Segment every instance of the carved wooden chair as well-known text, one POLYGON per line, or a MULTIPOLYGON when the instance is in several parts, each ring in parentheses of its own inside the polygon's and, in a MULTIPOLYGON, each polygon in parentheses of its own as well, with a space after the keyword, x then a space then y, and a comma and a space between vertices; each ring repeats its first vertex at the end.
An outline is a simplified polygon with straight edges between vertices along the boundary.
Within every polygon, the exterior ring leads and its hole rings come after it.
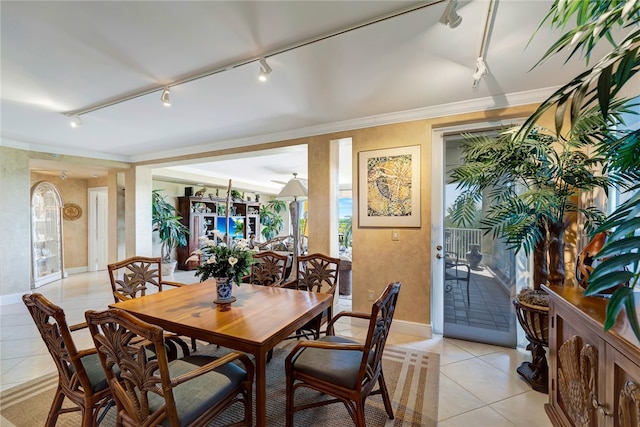
MULTIPOLYGON (((327 256, 319 253, 314 254, 299 256, 298 261, 297 277, 293 282, 288 282, 283 286, 291 288, 335 295, 335 291, 337 287, 339 274, 340 259, 327 256)), ((307 337, 311 335, 317 340, 320 336, 322 325, 326 324, 332 318, 333 308, 331 304, 328 309, 309 322, 302 328, 298 332, 296 336, 303 336, 307 337)))
POLYGON ((250 275, 243 277, 241 281, 252 284, 267 286, 279 286, 283 283, 287 269, 288 260, 288 256, 283 254, 279 254, 271 251, 257 252, 254 256, 256 262, 251 267, 251 271, 250 275))
POLYGON ((56 306, 39 293, 24 295, 22 298, 36 325, 55 363, 58 373, 58 383, 56 391, 45 425, 49 427, 54 427, 60 414, 79 410, 82 414, 81 426, 86 427, 95 426, 100 422, 101 418, 111 405, 112 396, 95 348, 80 350, 76 348, 71 332, 88 327, 85 323, 69 326, 62 308, 56 306), (65 397, 72 401, 77 407, 70 407, 62 408, 65 397))
POLYGON ((233 404, 240 402, 244 404, 244 419, 235 426, 252 426, 252 386, 254 371, 253 364, 245 354, 234 352, 220 358, 205 356, 188 356, 169 362, 165 350, 163 329, 145 322, 122 310, 110 309, 102 312, 87 311, 85 315, 103 368, 117 405, 118 411, 116 425, 135 426, 165 425, 170 426, 205 426, 219 414, 233 404), (150 360, 142 344, 156 349, 157 357, 150 360), (120 370, 120 376, 116 376, 116 369, 120 370))
POLYGON ((374 303, 370 314, 347 312, 338 313, 328 324, 327 335, 315 341, 299 341, 285 360, 286 380, 286 427, 293 427, 294 413, 306 409, 340 402, 344 403, 357 427, 365 427, 364 411, 365 401, 368 396, 381 393, 385 409, 390 420, 394 418, 393 412, 383 373, 382 358, 386 341, 392 321, 401 283, 391 283, 374 303), (333 324, 343 316, 369 319, 368 333, 364 344, 349 338, 334 336, 333 324), (332 399, 321 399, 315 402, 307 402, 299 406, 295 406, 295 391, 302 387, 309 388, 333 397, 332 399), (376 383, 378 387, 374 390, 376 383))
MULTIPOLYGON (((107 266, 114 299, 116 303, 122 301, 146 295, 147 291, 160 292, 168 286, 175 287, 187 286, 183 283, 162 280, 161 257, 150 257, 134 256, 107 266)), ((166 334, 169 339, 167 343, 170 354, 170 359, 176 359, 178 355, 176 346, 180 347, 185 355, 189 355, 189 349, 185 342, 179 337, 173 334, 166 334)), ((196 351, 196 340, 191 338, 192 349, 196 351)))

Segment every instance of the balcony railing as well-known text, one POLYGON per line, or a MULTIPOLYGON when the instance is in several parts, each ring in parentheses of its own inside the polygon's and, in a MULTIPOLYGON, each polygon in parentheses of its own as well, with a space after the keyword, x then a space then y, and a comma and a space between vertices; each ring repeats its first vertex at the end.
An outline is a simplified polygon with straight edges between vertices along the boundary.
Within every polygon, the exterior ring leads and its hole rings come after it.
MULTIPOLYGON (((482 230, 478 229, 454 228, 445 228, 445 250, 449 252, 456 252, 462 259, 469 250, 471 244, 481 245, 482 230)), ((482 252, 482 247, 480 247, 480 252, 482 252)))

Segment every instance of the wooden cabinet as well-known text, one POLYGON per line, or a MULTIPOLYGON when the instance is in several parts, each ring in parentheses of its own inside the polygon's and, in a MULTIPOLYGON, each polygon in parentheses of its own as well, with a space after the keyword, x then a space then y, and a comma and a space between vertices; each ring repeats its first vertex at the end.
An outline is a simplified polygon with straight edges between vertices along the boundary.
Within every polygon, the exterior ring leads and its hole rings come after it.
POLYGON ((224 233, 229 232, 232 237, 248 239, 253 234, 260 236, 260 204, 256 202, 233 201, 230 205, 230 213, 228 223, 225 216, 226 199, 218 198, 184 197, 178 197, 178 208, 183 224, 189 228, 190 232, 187 247, 177 247, 178 268, 184 270, 193 269, 185 262, 191 253, 200 247, 200 237, 205 236, 212 239, 214 230, 224 233))
MULTIPOLYGON (((584 297, 582 288, 551 286, 545 288, 550 294, 549 328, 549 403, 545 405, 545 409, 554 426, 625 427, 640 427, 640 344, 633 334, 624 314, 620 314, 613 328, 605 334, 603 327, 607 300, 599 297, 584 297)), ((636 295, 636 307, 640 307, 640 297, 636 295)))

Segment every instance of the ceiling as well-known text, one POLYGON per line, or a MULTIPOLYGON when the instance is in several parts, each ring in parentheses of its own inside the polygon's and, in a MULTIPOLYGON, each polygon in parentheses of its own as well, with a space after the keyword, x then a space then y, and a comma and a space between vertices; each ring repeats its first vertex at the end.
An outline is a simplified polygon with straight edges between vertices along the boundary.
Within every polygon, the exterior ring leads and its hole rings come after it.
MULTIPOLYGON (((550 6, 551 0, 460 0, 457 10, 463 22, 455 29, 438 22, 449 1, 135 1, 2 1, 1 25, 1 145, 57 154, 67 154, 130 162, 158 160, 163 167, 173 165, 164 158, 414 119, 540 101, 553 87, 568 81, 583 68, 578 60, 563 66, 564 58, 555 58, 530 72, 533 65, 559 35, 544 28, 528 43, 550 6), (484 40, 488 73, 474 88, 472 75, 484 40), (272 71, 267 82, 258 82, 259 58, 265 56, 272 71), (81 115, 82 125, 72 129, 65 114, 96 109, 81 115), (172 107, 162 106, 160 99, 163 86, 170 86, 172 107), (384 20, 394 12, 427 5, 384 20)), ((290 149, 241 158, 238 163, 191 166, 189 183, 215 170, 224 178, 257 181, 274 192, 295 172, 306 178, 306 149, 290 149)), ((35 166, 57 173, 64 167, 74 174, 73 166, 52 161, 35 166)), ((173 176, 174 170, 154 170, 158 176, 173 176)))

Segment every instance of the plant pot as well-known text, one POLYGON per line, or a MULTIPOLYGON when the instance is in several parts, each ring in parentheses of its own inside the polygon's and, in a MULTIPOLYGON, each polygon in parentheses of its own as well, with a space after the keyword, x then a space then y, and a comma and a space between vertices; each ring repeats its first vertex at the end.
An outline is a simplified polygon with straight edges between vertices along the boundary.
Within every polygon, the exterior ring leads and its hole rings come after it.
POLYGON ((548 393, 548 364, 544 347, 548 347, 548 314, 549 310, 548 306, 530 304, 520 299, 517 299, 512 302, 516 308, 516 312, 518 320, 525 332, 527 338, 530 342, 526 349, 531 350, 532 358, 532 362, 523 362, 517 369, 518 374, 535 390, 544 393, 548 393))
POLYGON ((480 245, 472 244, 468 246, 470 250, 466 254, 466 259, 469 265, 472 270, 480 270, 479 264, 482 260, 483 256, 479 251, 480 245))
POLYGON ((177 261, 172 261, 168 263, 163 263, 161 264, 161 268, 162 276, 172 276, 174 273, 177 263, 177 261))

